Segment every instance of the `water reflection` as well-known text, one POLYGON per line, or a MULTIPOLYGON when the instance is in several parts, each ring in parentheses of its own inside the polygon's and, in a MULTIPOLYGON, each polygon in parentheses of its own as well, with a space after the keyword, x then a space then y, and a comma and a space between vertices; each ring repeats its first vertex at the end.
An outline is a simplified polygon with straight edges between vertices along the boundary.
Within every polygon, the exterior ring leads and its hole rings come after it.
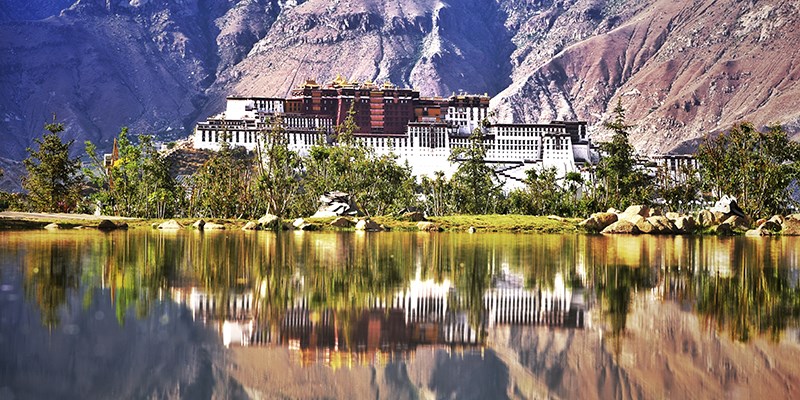
MULTIPOLYGON (((419 366, 419 354, 436 348, 485 368, 495 362, 506 364, 501 375, 511 381, 517 362, 531 373, 548 375, 545 391, 569 396, 566 367, 535 361, 575 340, 608 352, 611 361, 595 361, 620 367, 641 363, 639 334, 643 329, 665 344, 676 340, 676 331, 688 329, 685 321, 674 327, 675 312, 691 315, 707 333, 716 332, 744 344, 762 338, 778 344, 789 333, 796 336, 800 307, 797 238, 753 238, 487 235, 408 233, 361 234, 357 233, 169 232, 133 231, 107 234, 91 232, 0 233, 0 305, 2 326, 0 340, 20 340, 19 326, 63 336, 88 329, 94 336, 111 335, 74 322, 101 312, 109 315, 122 330, 158 325, 166 317, 216 331, 219 345, 240 349, 285 348, 293 365, 330 367, 379 366, 385 371, 413 360, 419 366), (539 349, 536 336, 544 335, 556 344, 539 349), (38 311, 25 311, 17 297, 38 311), (35 314, 38 322, 20 322, 35 314)), ((4 353, 6 373, 22 354, 4 353)), ((619 389, 621 378, 607 378, 619 389)))

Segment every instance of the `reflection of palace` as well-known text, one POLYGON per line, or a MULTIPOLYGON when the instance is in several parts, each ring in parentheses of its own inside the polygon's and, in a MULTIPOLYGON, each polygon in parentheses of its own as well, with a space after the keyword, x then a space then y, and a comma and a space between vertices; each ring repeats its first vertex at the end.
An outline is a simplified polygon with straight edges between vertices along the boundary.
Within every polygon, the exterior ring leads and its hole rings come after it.
POLYGON ((187 305, 194 318, 209 324, 216 324, 226 346, 278 345, 302 352, 322 350, 328 363, 331 353, 349 353, 362 361, 373 362, 382 356, 412 352, 418 345, 445 345, 457 347, 470 347, 483 345, 485 330, 499 326, 538 325, 552 327, 583 328, 585 309, 582 289, 573 290, 558 284, 552 289, 512 287, 495 287, 484 292, 482 304, 477 313, 471 313, 467 298, 446 280, 442 283, 417 279, 411 281, 408 288, 397 293, 389 299, 367 299, 364 307, 344 310, 326 309, 319 311, 310 306, 308 298, 298 299, 273 322, 264 317, 264 304, 254 292, 235 294, 224 298, 212 295, 195 288, 187 290, 173 289, 173 299, 187 305))

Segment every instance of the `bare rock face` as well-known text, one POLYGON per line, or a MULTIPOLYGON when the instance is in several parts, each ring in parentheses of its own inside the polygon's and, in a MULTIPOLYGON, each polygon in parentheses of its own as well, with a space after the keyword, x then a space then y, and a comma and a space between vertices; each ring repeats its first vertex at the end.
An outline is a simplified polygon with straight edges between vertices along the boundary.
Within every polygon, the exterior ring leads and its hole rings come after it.
POLYGON ((800 96, 800 53, 794 51, 800 32, 800 14, 795 3, 772 0, 753 2, 722 0, 706 6, 666 0, 633 0, 614 2, 591 0, 521 3, 515 0, 421 0, 403 3, 384 0, 299 1, 249 0, 53 0, 5 0, 0 6, 0 53, 11 56, 0 58, 0 132, 7 132, 0 156, 19 161, 54 113, 66 123, 65 139, 92 140, 105 152, 121 126, 169 140, 189 135, 195 122, 222 111, 226 95, 282 96, 308 76, 326 82, 340 73, 353 80, 386 81, 419 89, 426 96, 447 96, 458 91, 495 95, 496 122, 545 122, 556 118, 589 120, 596 140, 610 136, 601 126, 619 99, 628 110, 627 118, 636 123, 630 137, 638 151, 667 150, 682 145, 689 149, 704 133, 721 131, 746 118, 758 126, 780 120, 794 133, 800 126, 800 111, 790 105, 800 96))

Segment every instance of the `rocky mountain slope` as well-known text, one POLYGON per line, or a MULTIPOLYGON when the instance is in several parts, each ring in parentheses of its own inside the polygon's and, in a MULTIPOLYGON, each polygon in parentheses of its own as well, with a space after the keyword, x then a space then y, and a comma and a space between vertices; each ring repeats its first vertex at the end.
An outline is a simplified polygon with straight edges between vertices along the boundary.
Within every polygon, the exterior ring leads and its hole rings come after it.
POLYGON ((325 81, 339 74, 358 80, 385 81, 415 87, 425 95, 447 95, 460 91, 497 95, 493 102, 501 121, 546 121, 554 118, 585 119, 599 126, 619 97, 628 110, 629 120, 637 125, 631 138, 641 151, 666 151, 686 141, 746 119, 760 125, 781 121, 796 132, 800 113, 792 100, 798 98, 796 52, 800 11, 795 3, 775 1, 698 0, 683 2, 664 0, 242 0, 103 0, 51 1, 7 0, 0 7, 0 111, 1 157, 19 159, 53 114, 68 124, 67 138, 94 140, 106 149, 121 126, 130 126, 134 132, 155 133, 168 140, 187 135, 196 121, 220 110, 226 95, 286 95, 293 86, 310 76, 325 81))

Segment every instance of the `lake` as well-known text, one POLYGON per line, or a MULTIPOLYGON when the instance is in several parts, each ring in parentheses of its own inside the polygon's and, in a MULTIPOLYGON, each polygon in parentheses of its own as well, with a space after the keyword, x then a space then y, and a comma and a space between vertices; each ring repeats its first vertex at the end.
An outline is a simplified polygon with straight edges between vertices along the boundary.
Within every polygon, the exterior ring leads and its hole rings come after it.
POLYGON ((384 232, 177 232, 138 230, 108 233, 77 230, 54 232, 0 232, 0 399, 53 398, 280 398, 399 399, 430 398, 487 399, 520 398, 797 398, 800 394, 800 238, 549 235, 384 232))

